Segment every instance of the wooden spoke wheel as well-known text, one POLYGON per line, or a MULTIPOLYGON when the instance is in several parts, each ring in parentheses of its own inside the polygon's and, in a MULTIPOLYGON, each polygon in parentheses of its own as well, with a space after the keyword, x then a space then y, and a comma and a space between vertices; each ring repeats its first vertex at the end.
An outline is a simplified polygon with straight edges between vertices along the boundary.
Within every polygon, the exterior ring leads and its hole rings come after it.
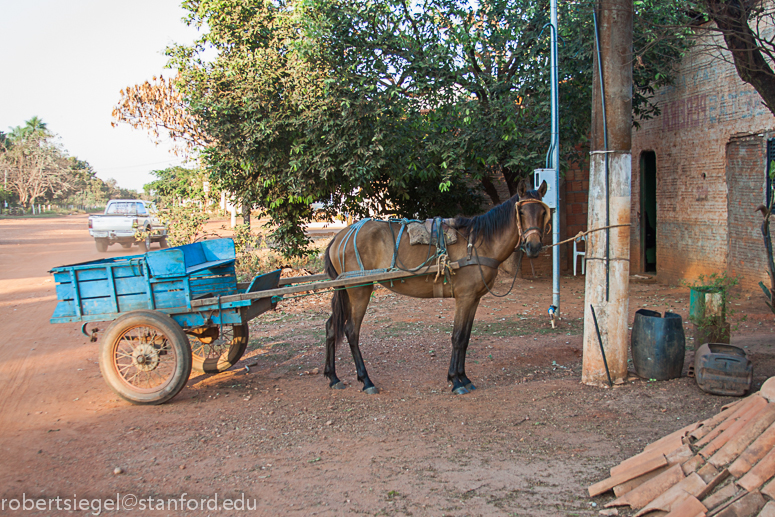
POLYGON ((187 336, 173 319, 165 314, 154 311, 132 311, 118 318, 107 329, 101 344, 99 360, 103 377, 112 390, 126 400, 135 404, 161 404, 171 399, 185 386, 191 371, 191 352, 187 336))
POLYGON ((194 338, 191 343, 192 353, 192 370, 207 373, 221 373, 236 364, 245 352, 249 339, 248 325, 246 323, 241 325, 223 325, 223 335, 219 335, 219 326, 192 330, 187 332, 194 338))

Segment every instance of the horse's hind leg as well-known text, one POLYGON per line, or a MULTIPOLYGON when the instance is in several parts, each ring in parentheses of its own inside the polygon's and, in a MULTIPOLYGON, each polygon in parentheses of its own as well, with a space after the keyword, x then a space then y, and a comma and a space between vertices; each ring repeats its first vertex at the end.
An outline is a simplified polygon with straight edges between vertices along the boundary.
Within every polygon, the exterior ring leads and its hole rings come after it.
POLYGON ((326 353, 324 371, 324 375, 329 381, 329 387, 336 389, 343 389, 347 387, 338 379, 335 369, 336 351, 336 338, 333 326, 333 316, 330 316, 326 322, 326 353))
POLYGON ((466 299, 458 298, 456 301, 456 307, 454 325, 451 339, 453 348, 448 376, 448 380, 453 383, 453 393, 458 394, 464 394, 476 389, 465 373, 465 360, 474 318, 479 304, 479 299, 466 299))
POLYGON ((378 391, 370 379, 367 372, 359 347, 359 336, 361 325, 369 303, 371 294, 373 291, 373 286, 367 286, 350 289, 348 291, 351 309, 345 331, 351 350, 356 367, 357 377, 363 384, 363 391, 368 394, 376 394, 378 391))

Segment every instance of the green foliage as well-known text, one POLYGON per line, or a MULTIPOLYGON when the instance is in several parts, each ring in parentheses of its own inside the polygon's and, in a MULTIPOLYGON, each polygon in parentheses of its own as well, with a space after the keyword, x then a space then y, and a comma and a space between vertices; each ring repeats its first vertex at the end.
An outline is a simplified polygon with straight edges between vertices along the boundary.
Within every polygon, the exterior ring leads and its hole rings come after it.
MULTIPOLYGON (((204 33, 194 45, 169 47, 170 66, 181 71, 175 85, 211 143, 201 153, 213 183, 254 202, 272 224, 273 236, 287 257, 309 253, 302 225, 313 218, 310 202, 324 202, 329 216, 342 211, 358 218, 370 210, 410 217, 479 213, 484 194, 501 202, 493 183, 504 180, 512 196, 520 180, 545 163, 550 138, 549 23, 548 1, 487 0, 473 4, 460 0, 429 0, 425 2, 338 0, 187 0, 188 22, 204 33)), ((579 148, 585 143, 590 125, 593 35, 590 2, 565 2, 560 4, 560 58, 561 166, 584 157, 579 148)), ((639 1, 636 16, 637 41, 634 102, 637 115, 648 118, 658 111, 649 101, 654 89, 670 82, 670 67, 686 45, 680 30, 667 45, 656 24, 682 16, 680 11, 661 8, 656 0, 639 1)))
MULTIPOLYGON (((205 227, 211 216, 207 210, 207 199, 204 189, 205 174, 200 169, 189 169, 176 166, 151 172, 159 179, 144 185, 144 191, 153 198, 157 206, 159 219, 167 225, 168 239, 169 244, 174 246, 192 243, 206 236, 205 227)), ((138 238, 143 238, 142 233, 138 233, 138 238)))
POLYGON ((692 289, 699 292, 708 293, 719 293, 728 294, 732 288, 739 284, 739 276, 729 277, 725 271, 720 273, 713 273, 709 275, 700 274, 696 280, 691 282, 682 279, 681 284, 685 287, 692 289))
MULTIPOLYGON (((690 319, 700 330, 714 333, 718 336, 727 337, 726 321, 733 318, 739 312, 730 306, 730 302, 740 298, 740 294, 733 288, 739 284, 739 276, 729 277, 725 271, 720 273, 713 273, 707 276, 702 274, 693 282, 682 280, 681 284, 685 287, 701 293, 720 294, 722 299, 722 315, 720 316, 702 314, 694 317, 690 319)), ((728 331, 733 332, 739 329, 739 324, 747 320, 747 315, 743 315, 728 331)))
POLYGON ((244 224, 240 224, 233 227, 234 235, 232 236, 235 246, 235 252, 238 257, 245 253, 249 253, 252 249, 260 248, 263 237, 252 232, 250 226, 244 224))

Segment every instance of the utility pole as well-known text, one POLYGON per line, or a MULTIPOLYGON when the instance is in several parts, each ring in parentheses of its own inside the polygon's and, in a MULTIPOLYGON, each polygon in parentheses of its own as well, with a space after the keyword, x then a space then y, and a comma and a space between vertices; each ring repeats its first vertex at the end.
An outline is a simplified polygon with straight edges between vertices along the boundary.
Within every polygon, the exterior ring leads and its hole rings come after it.
POLYGON ((589 385, 603 385, 608 383, 609 376, 614 383, 622 383, 627 376, 630 234, 631 184, 632 66, 633 0, 599 0, 596 9, 596 27, 597 43, 594 55, 594 67, 588 222, 588 229, 619 225, 624 226, 591 233, 587 240, 582 382, 589 385), (596 327, 602 341, 603 356, 596 327))

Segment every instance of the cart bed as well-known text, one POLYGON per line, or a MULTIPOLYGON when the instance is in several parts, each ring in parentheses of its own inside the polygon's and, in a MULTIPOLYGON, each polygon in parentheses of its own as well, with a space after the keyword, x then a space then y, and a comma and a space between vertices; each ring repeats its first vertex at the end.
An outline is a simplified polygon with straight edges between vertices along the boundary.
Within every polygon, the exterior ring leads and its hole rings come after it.
MULTIPOLYGON (((113 320, 123 313, 135 310, 154 309, 170 314, 192 312, 191 301, 197 299, 232 295, 238 292, 234 266, 235 252, 232 239, 218 239, 150 252, 143 255, 125 256, 53 268, 59 302, 51 319, 51 323, 98 321, 113 320)), ((248 304, 224 304, 223 308, 234 308, 248 304)))

